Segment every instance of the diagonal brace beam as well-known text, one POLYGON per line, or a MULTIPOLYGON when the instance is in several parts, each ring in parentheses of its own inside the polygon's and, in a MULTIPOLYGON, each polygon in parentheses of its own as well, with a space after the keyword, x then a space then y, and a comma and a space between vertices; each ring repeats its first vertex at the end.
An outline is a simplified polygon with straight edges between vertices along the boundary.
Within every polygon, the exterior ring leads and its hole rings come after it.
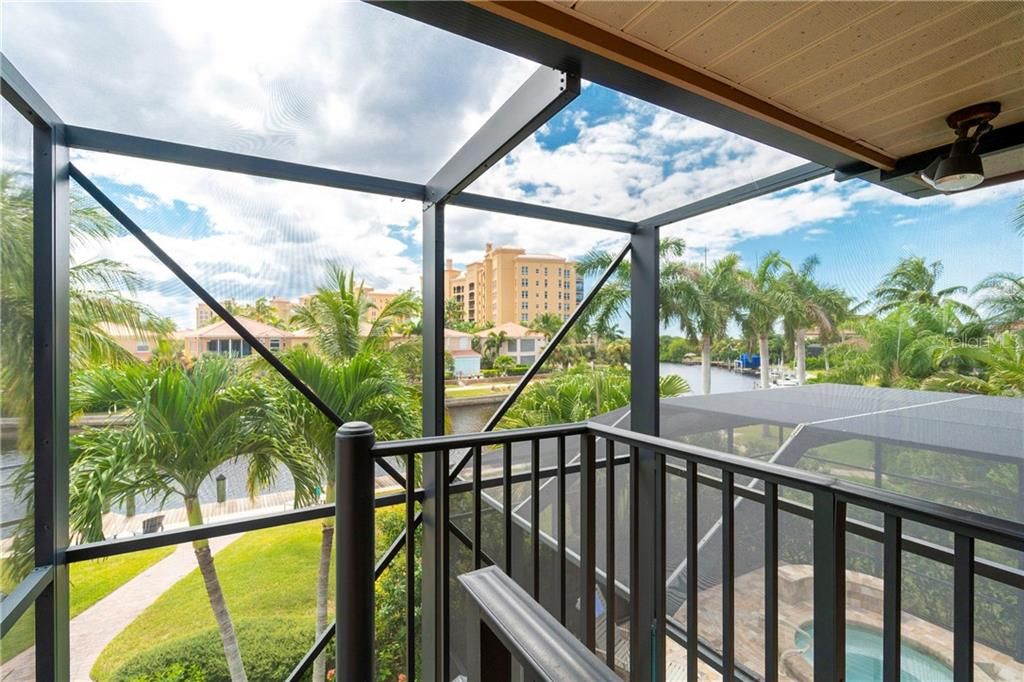
POLYGON ((517 90, 426 184, 426 201, 431 204, 444 201, 470 184, 580 94, 580 76, 542 66, 517 90))

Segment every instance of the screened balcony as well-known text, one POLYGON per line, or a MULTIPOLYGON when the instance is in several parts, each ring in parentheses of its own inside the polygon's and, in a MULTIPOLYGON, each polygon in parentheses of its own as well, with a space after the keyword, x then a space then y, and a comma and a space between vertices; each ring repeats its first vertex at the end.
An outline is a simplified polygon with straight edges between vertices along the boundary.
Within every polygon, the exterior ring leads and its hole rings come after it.
POLYGON ((611 3, 376 2, 232 11, 167 3, 6 6, 3 26, 2 433, 0 680, 12 680, 865 680, 1024 680, 1024 298, 1021 191, 1024 156, 1020 8, 998 3, 611 3), (888 267, 917 259, 931 285, 897 294, 888 267), (762 263, 780 283, 766 319, 752 289, 762 263), (688 286, 728 265, 745 271, 734 288, 688 286), (799 309, 789 301, 806 282, 841 299, 841 314, 823 297, 799 309), (734 309, 706 325, 695 311, 728 301, 734 309))

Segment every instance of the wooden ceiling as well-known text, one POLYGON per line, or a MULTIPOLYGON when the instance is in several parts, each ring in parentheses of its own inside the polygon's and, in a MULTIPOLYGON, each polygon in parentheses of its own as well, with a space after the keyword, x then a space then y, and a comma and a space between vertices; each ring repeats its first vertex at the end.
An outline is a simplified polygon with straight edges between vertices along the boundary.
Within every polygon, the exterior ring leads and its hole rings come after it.
POLYGON ((1024 121, 1024 2, 837 2, 740 2, 559 0, 555 2, 480 2, 478 6, 563 40, 575 41, 591 50, 848 153, 879 168, 891 170, 898 159, 952 142, 952 133, 943 121, 950 112, 973 103, 1000 100, 1004 112, 993 122, 997 128, 1024 121))

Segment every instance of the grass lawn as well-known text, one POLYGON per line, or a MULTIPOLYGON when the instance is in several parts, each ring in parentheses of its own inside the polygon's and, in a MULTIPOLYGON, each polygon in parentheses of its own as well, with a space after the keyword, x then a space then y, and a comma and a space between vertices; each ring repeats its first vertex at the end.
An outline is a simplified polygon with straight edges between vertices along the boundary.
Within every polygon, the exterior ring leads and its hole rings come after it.
POLYGON ((458 387, 452 388, 447 386, 445 390, 446 397, 452 399, 488 396, 503 396, 510 392, 514 387, 515 383, 497 384, 495 389, 490 386, 476 387, 478 386, 458 387))
MULTIPOLYGON (((155 563, 168 556, 174 551, 174 547, 163 547, 144 551, 78 563, 70 565, 70 614, 73 618, 155 563)), ((19 620, 3 639, 0 649, 0 661, 8 660, 31 645, 34 638, 34 609, 30 608, 19 620)), ((14 587, 5 583, 4 592, 14 587)))
MULTIPOLYGON (((248 533, 217 554, 215 563, 230 614, 235 621, 247 618, 308 617, 311 626, 315 615, 315 588, 321 533, 321 521, 315 521, 248 533)), ((109 680, 119 667, 143 650, 216 625, 200 574, 196 569, 164 593, 109 644, 100 656, 91 673, 96 680, 109 680)), ((329 583, 333 588, 333 576, 329 583)))

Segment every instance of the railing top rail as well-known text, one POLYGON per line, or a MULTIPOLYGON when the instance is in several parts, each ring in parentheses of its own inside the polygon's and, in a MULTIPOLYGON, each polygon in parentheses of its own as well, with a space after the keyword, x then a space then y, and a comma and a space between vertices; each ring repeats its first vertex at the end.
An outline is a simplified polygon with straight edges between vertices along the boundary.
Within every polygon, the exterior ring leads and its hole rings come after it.
POLYGON ((583 422, 550 426, 525 428, 469 434, 456 434, 401 440, 376 442, 372 451, 374 457, 386 457, 444 450, 452 450, 473 447, 530 441, 537 438, 553 438, 559 436, 567 436, 580 435, 588 431, 588 424, 583 422))

